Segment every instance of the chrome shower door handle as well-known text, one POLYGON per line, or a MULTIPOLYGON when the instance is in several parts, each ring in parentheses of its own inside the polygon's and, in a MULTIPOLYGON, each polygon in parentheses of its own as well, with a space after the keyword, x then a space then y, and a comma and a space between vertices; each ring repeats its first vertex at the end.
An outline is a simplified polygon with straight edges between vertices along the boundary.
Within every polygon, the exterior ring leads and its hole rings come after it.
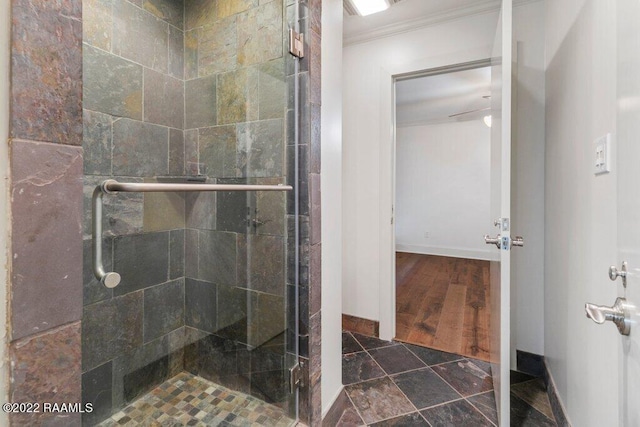
POLYGON ((501 244, 502 240, 501 235, 499 234, 494 238, 490 237, 488 234, 483 236, 486 244, 494 244, 499 249, 501 248, 501 244))
POLYGON ((588 303, 585 304, 585 308, 586 316, 598 324, 603 324, 607 321, 612 321, 617 327, 621 335, 629 335, 630 331, 630 318, 629 311, 626 304, 626 299, 622 298, 617 298, 614 305, 612 307, 604 306, 588 303))

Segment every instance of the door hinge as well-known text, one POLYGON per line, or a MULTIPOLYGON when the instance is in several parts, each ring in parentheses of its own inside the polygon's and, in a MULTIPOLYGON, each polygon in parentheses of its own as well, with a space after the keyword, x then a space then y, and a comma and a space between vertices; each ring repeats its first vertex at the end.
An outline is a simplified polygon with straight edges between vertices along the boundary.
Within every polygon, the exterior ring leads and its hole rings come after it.
POLYGON ((304 386, 302 374, 302 362, 290 368, 290 392, 293 393, 295 392, 297 388, 301 388, 304 386))
POLYGON ((294 56, 300 58, 304 57, 304 33, 298 33, 293 29, 289 29, 289 52, 294 56))

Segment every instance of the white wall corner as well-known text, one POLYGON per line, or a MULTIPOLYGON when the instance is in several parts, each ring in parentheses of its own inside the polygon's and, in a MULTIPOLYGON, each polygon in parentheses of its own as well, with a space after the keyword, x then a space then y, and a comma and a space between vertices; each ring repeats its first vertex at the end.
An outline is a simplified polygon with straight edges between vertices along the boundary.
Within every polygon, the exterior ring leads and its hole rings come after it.
POLYGON ((322 65, 321 110, 321 201, 322 223, 321 227, 322 255, 322 376, 321 380, 322 414, 325 415, 342 389, 342 279, 343 275, 342 188, 342 31, 343 16, 342 0, 324 0, 322 4, 322 22, 321 61, 322 65))

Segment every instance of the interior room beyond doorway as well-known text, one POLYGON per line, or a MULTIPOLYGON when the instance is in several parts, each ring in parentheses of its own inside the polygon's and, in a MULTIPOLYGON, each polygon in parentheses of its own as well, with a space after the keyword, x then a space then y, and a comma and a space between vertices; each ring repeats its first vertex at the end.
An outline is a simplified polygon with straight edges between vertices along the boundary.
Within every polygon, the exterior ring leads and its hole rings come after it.
POLYGON ((489 66, 476 66, 468 69, 404 79, 396 82, 396 118, 395 193, 396 223, 395 233, 396 265, 396 340, 488 361, 490 312, 489 305, 489 262, 495 254, 483 241, 482 236, 490 226, 490 181, 491 71, 489 66))

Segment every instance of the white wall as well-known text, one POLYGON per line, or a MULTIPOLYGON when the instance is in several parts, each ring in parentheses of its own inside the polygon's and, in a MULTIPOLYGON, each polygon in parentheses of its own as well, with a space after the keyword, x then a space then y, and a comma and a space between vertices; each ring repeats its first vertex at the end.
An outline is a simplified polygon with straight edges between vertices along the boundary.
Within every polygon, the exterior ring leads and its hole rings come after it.
MULTIPOLYGON (((8 262, 7 256, 9 240, 8 236, 10 224, 10 217, 8 209, 8 182, 9 168, 8 151, 9 129, 9 87, 10 55, 9 45, 11 24, 10 19, 10 9, 9 2, 2 1, 0 5, 0 95, 0 145, 0 400, 8 402, 8 385, 7 340, 7 296, 8 262)), ((0 425, 8 425, 8 416, 3 412, 0 416, 0 425)))
POLYGON ((382 311, 388 318, 381 318, 380 304, 389 301, 389 295, 380 298, 380 289, 391 282, 392 266, 384 261, 392 246, 391 223, 392 105, 392 75, 489 58, 497 19, 496 12, 464 18, 364 43, 345 46, 344 51, 343 81, 344 85, 343 170, 344 253, 343 262, 343 313, 381 321, 381 334, 389 338, 394 332, 384 330, 384 324, 388 325, 393 312, 386 306, 382 311))
POLYGON ((617 295, 615 286, 607 277, 608 266, 622 260, 616 260, 616 182, 615 163, 613 173, 596 177, 593 173, 593 142, 596 137, 615 131, 616 97, 615 3, 592 0, 565 0, 546 2, 546 134, 545 331, 545 356, 573 426, 620 426, 617 410, 619 335, 611 325, 598 326, 584 316, 584 302, 612 305, 617 295))
POLYGON ((321 230, 322 252, 322 346, 321 350, 322 376, 321 380, 322 414, 325 415, 342 389, 342 357, 341 322, 342 306, 341 302, 342 282, 342 73, 342 23, 343 19, 342 0, 324 0, 322 6, 322 60, 321 155, 321 200, 322 222, 321 230))
POLYGON ((401 251, 457 257, 489 260, 498 252, 485 244, 482 237, 487 231, 487 224, 491 224, 489 208, 490 194, 490 129, 479 119, 475 120, 422 126, 399 127, 396 132, 396 249, 401 251))

